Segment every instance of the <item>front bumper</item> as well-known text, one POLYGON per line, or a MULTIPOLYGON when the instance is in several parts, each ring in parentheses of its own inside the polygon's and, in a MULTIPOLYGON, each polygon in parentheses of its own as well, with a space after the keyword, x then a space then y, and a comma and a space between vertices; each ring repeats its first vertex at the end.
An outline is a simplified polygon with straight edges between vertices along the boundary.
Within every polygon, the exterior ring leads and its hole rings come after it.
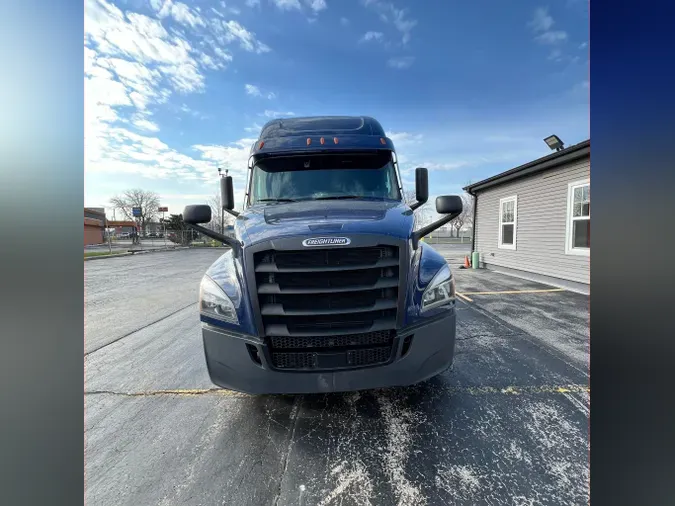
POLYGON ((444 316, 411 328, 407 328, 398 333, 394 344, 396 352, 393 360, 388 364, 345 370, 309 372, 301 371, 281 371, 271 368, 267 360, 266 345, 262 339, 235 333, 208 325, 203 325, 203 338, 207 367, 212 382, 220 387, 252 394, 293 394, 339 392, 398 386, 408 386, 428 379, 447 369, 452 364, 455 349, 456 317, 454 308, 444 316), (408 351, 402 356, 406 336, 413 336, 408 351), (257 357, 261 363, 255 361, 251 352, 252 347, 258 350, 257 357))

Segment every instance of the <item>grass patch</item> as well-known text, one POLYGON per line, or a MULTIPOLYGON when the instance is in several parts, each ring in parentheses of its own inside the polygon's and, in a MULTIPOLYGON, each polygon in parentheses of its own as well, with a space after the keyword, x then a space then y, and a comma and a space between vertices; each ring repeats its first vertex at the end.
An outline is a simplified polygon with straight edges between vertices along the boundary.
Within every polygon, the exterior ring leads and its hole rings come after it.
POLYGON ((218 241, 213 240, 215 241, 203 242, 194 242, 189 245, 192 247, 221 247, 222 245, 223 244, 218 241))
POLYGON ((110 253, 109 251, 97 251, 93 252, 84 252, 84 258, 92 257, 107 256, 115 256, 120 255, 125 253, 127 252, 114 252, 110 253))

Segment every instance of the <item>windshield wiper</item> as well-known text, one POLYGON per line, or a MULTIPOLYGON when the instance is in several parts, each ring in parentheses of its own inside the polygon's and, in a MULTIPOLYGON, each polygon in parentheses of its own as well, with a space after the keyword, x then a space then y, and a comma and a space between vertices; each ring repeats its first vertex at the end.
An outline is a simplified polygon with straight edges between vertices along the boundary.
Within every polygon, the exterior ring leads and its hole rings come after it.
POLYGON ((348 199, 367 198, 367 197, 355 195, 343 195, 339 196, 333 196, 319 197, 312 199, 315 200, 331 200, 348 199))
POLYGON ((277 199, 273 198, 268 198, 270 199, 259 199, 255 202, 297 202, 297 200, 291 199, 281 198, 277 199))

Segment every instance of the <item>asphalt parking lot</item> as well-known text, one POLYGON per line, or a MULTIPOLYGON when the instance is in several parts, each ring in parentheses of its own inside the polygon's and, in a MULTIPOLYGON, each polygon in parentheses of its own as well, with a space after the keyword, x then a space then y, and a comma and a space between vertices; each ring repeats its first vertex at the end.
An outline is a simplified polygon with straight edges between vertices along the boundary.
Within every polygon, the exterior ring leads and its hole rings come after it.
MULTIPOLYGON (((452 504, 567 505, 589 503, 589 297, 487 271, 454 269, 458 293, 458 338, 454 368, 433 380, 412 387, 341 394, 302 396, 250 396, 212 387, 205 368, 197 309, 198 283, 204 271, 223 250, 195 249, 85 262, 85 502, 90 505, 420 505, 452 504)), ((469 250, 460 245, 438 247, 455 267, 469 250)))

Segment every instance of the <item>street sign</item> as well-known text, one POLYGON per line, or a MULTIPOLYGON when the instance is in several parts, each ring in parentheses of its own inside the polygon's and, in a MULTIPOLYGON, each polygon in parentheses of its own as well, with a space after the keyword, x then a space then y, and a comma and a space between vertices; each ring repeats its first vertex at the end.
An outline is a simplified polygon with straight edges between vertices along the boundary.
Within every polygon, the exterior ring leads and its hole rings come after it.
POLYGON ((141 217, 142 213, 142 208, 140 207, 133 207, 132 210, 132 215, 135 217, 141 217))
POLYGON ((159 207, 158 210, 158 212, 168 212, 168 207, 159 207))

